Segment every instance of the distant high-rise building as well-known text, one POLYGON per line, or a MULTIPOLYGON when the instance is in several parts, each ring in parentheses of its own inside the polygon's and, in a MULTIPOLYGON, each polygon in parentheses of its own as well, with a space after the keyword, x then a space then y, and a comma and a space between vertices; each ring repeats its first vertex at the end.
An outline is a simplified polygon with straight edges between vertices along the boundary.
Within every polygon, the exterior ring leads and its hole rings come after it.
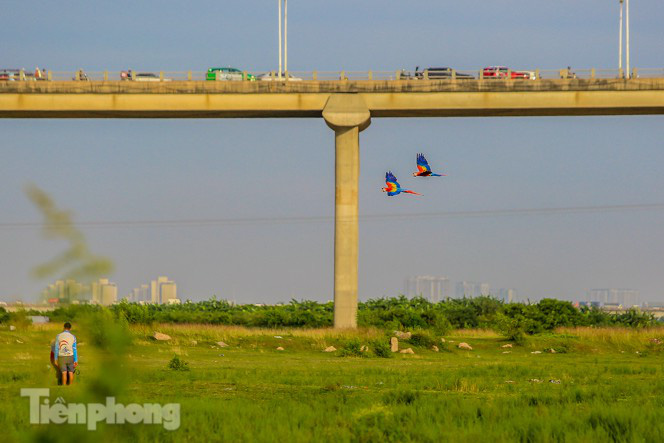
POLYGON ((516 290, 512 289, 505 288, 501 288, 499 291, 499 299, 503 300, 506 303, 511 303, 516 301, 516 290))
POLYGON ((117 288, 116 284, 112 283, 106 283, 100 285, 101 299, 101 304, 105 306, 109 306, 117 302, 117 288))
POLYGON ((457 282, 456 289, 456 298, 470 297, 474 297, 485 296, 490 295, 490 285, 487 283, 478 283, 472 282, 463 281, 457 282))
POLYGON ((159 302, 159 296, 158 285, 156 280, 152 280, 150 283, 150 302, 153 304, 158 304, 159 302))
POLYGON ((427 298, 431 302, 435 303, 450 297, 450 283, 449 279, 445 277, 423 276, 407 277, 405 284, 405 295, 409 297, 420 296, 427 298))
POLYGON ((177 287, 175 283, 164 276, 160 276, 155 280, 151 280, 149 284, 144 284, 133 290, 131 300, 134 302, 158 304, 167 303, 175 303, 179 302, 177 295, 177 287))
POLYGON ((630 289, 593 289, 588 292, 588 302, 597 302, 601 304, 619 304, 625 307, 631 307, 639 304, 639 291, 630 289))
POLYGON ((177 287, 175 283, 171 281, 167 281, 165 282, 161 282, 159 286, 160 292, 161 304, 171 304, 179 302, 177 295, 177 287))

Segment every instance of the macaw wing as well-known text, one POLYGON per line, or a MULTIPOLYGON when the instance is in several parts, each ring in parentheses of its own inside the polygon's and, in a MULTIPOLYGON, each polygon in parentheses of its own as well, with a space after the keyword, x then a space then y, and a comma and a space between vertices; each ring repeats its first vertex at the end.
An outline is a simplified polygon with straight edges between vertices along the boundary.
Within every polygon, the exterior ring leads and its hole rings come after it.
POLYGON ((423 154, 418 154, 417 157, 417 165, 419 172, 422 172, 431 171, 431 169, 426 159, 423 154))
POLYGON ((399 187, 400 186, 397 181, 396 177, 394 175, 390 170, 386 174, 386 187, 388 188, 388 192, 392 192, 396 191, 399 187))

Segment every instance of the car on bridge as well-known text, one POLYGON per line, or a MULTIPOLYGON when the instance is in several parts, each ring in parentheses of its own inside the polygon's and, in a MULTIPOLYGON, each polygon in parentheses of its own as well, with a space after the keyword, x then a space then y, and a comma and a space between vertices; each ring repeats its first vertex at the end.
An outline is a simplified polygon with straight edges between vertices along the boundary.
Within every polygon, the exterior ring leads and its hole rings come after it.
POLYGON ((509 74, 511 79, 536 79, 536 75, 535 72, 529 71, 525 71, 511 70, 510 68, 503 66, 490 66, 484 68, 482 72, 484 78, 507 78, 509 74))
POLYGON ((0 81, 14 81, 19 80, 20 74, 20 70, 18 69, 4 69, 0 70, 0 81))
POLYGON ((257 78, 260 81, 303 81, 303 79, 299 77, 294 76, 290 73, 281 73, 281 79, 279 79, 278 73, 268 72, 270 73, 266 73, 258 75, 257 78))
POLYGON ((251 81, 256 81, 256 76, 252 75, 254 74, 244 72, 236 68, 228 67, 212 67, 207 70, 206 77, 206 81, 241 81, 245 80, 245 74, 246 76, 246 80, 251 81))
POLYGON ((424 79, 424 73, 426 72, 428 79, 451 79, 454 73, 457 79, 474 79, 473 75, 456 71, 449 67, 430 67, 423 71, 419 71, 419 67, 416 67, 415 74, 415 78, 420 79, 424 79))
POLYGON ((135 81, 140 82, 152 82, 169 81, 173 80, 169 78, 162 78, 157 74, 149 72, 143 72, 135 73, 131 70, 121 71, 121 80, 135 81))

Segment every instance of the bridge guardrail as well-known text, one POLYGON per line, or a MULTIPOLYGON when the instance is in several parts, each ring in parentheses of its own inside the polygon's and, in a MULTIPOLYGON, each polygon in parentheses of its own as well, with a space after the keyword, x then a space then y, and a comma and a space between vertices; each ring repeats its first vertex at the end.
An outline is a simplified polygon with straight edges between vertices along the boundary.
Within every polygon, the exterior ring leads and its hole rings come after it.
MULTIPOLYGON (((483 70, 453 70, 450 74, 440 75, 430 79, 427 70, 415 72, 403 70, 385 71, 292 71, 282 74, 281 81, 286 81, 286 76, 292 81, 418 81, 426 80, 449 81, 465 80, 470 78, 486 81, 528 81, 528 79, 512 78, 510 72, 529 72, 532 80, 577 79, 616 79, 625 78, 625 73, 617 69, 579 69, 566 68, 562 69, 516 69, 508 71, 508 76, 488 77, 483 75, 483 70)), ((128 71, 50 71, 6 70, 0 69, 0 81, 133 81, 156 82, 179 81, 207 81, 207 71, 150 71, 132 70, 133 79, 122 75, 128 71), (152 76, 137 78, 137 74, 147 73, 152 76)), ((278 81, 279 77, 277 71, 245 71, 243 79, 223 81, 245 81, 264 78, 267 80, 278 81)), ((631 73, 631 78, 664 78, 664 68, 634 68, 631 73)))

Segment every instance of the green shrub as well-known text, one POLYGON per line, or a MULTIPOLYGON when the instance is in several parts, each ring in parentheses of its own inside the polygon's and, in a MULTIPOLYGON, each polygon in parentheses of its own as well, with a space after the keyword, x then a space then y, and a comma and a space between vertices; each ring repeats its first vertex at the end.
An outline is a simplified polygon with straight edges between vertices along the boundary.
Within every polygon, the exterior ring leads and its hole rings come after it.
POLYGON ((370 348, 377 357, 384 358, 390 358, 393 356, 391 350, 390 344, 384 340, 375 340, 371 342, 370 348))
POLYGON ((438 342, 434 336, 430 331, 426 330, 419 330, 414 332, 411 337, 408 341, 410 344, 424 348, 430 349, 432 346, 437 345, 438 342))
POLYGON ((174 356, 170 361, 168 364, 168 368, 175 371, 189 371, 190 369, 187 362, 181 359, 176 355, 174 355, 174 356))
POLYGON ((358 339, 354 338, 348 340, 343 344, 339 354, 342 357, 365 357, 367 352, 362 352, 362 342, 358 339))
POLYGON ((496 316, 494 329, 499 333, 509 340, 519 344, 523 344, 525 340, 525 330, 523 317, 509 317, 504 314, 500 313, 496 316))
POLYGON ((22 309, 20 310, 9 314, 9 318, 8 322, 15 327, 20 330, 24 330, 28 328, 32 325, 32 320, 28 315, 27 311, 22 309))
POLYGON ((3 324, 8 322, 10 318, 10 314, 2 307, 0 307, 0 324, 3 324))

